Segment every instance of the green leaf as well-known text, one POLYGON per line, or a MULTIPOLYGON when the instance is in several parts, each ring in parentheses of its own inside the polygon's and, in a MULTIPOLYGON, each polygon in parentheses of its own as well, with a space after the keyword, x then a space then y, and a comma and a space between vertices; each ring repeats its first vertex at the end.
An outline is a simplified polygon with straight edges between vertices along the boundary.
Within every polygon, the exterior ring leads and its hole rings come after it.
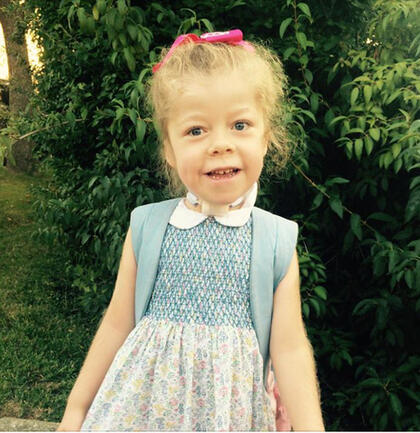
POLYGON ((381 431, 383 431, 385 430, 388 423, 388 414, 387 412, 383 412, 381 416, 377 425, 377 429, 381 431))
POLYGON ((366 151, 367 155, 370 155, 373 149, 374 144, 372 140, 369 136, 365 136, 364 140, 365 146, 366 151))
POLYGON ((324 120, 325 124, 326 125, 328 129, 330 129, 330 125, 332 122, 335 116, 334 112, 332 109, 328 109, 324 116, 324 120))
POLYGON ((134 88, 131 93, 130 96, 130 104, 135 107, 136 107, 138 101, 139 95, 138 89, 136 88, 134 88))
POLYGON ((393 273, 394 270, 398 261, 398 253, 394 250, 390 250, 389 253, 388 271, 390 274, 393 273))
POLYGON ((318 111, 319 103, 319 98, 318 94, 314 93, 312 93, 310 98, 311 108, 312 112, 316 113, 318 111))
POLYGON ((118 12, 122 15, 123 15, 127 14, 128 10, 127 4, 126 4, 125 0, 117 0, 117 6, 118 12))
POLYGON ((308 69, 305 69, 304 76, 306 80, 307 80, 309 84, 311 84, 313 80, 313 76, 312 72, 308 69))
POLYGON ((400 153, 401 151, 401 143, 397 143, 399 142, 395 143, 394 143, 391 148, 392 154, 395 160, 400 153))
POLYGON ((81 108, 81 112, 80 114, 82 119, 85 120, 86 120, 88 113, 88 109, 87 107, 83 107, 81 108))
POLYGON ((296 35, 297 40, 304 50, 306 50, 307 46, 307 38, 305 33, 301 32, 297 32, 296 35))
POLYGON ((337 184, 343 184, 351 182, 347 179, 340 177, 333 177, 335 178, 328 179, 325 184, 328 186, 330 185, 337 184))
POLYGON ((90 238, 90 234, 86 233, 83 233, 81 241, 81 245, 87 244, 86 243, 89 239, 90 238))
POLYGON ((363 388, 368 387, 366 388, 377 387, 382 387, 382 384, 380 380, 376 378, 369 378, 359 382, 358 386, 363 388))
POLYGON ((124 115, 126 113, 126 109, 122 107, 118 107, 115 113, 115 120, 117 121, 121 120, 121 119, 124 115))
POLYGON ((385 102, 386 104, 390 104, 392 102, 400 95, 401 91, 401 89, 397 89, 399 90, 394 91, 387 99, 385 102))
POLYGON ((92 14, 95 20, 99 20, 99 11, 97 7, 97 5, 94 5, 92 9, 92 14))
POLYGON ((342 363, 341 359, 338 355, 337 353, 332 353, 332 355, 330 357, 330 363, 331 367, 337 370, 340 370, 342 363))
POLYGON ((131 108, 129 108, 128 110, 127 108, 127 113, 130 119, 134 125, 136 125, 137 119, 137 113, 135 109, 131 108))
POLYGON ((416 119, 418 120, 413 121, 410 126, 409 128, 409 132, 414 132, 419 130, 420 128, 420 119, 416 119))
POLYGON ((131 72, 134 72, 136 66, 136 62, 134 57, 132 53, 131 52, 130 47, 126 47, 123 49, 123 53, 128 67, 131 72))
POLYGON ((346 116, 340 115, 342 116, 338 116, 332 119, 330 123, 327 125, 330 127, 332 126, 339 121, 345 119, 347 119, 347 116, 346 116))
POLYGON ((359 240, 359 241, 362 240, 362 235, 361 220, 360 215, 353 213, 352 215, 351 213, 350 222, 351 228, 353 232, 359 240))
POLYGON ((352 158, 353 146, 353 142, 351 140, 347 140, 349 141, 346 141, 346 154, 349 159, 352 158))
POLYGON ((352 91, 350 97, 350 104, 353 105, 354 105, 359 95, 359 89, 358 87, 354 87, 352 91))
POLYGON ((361 139, 356 139, 354 145, 355 154, 358 160, 360 161, 361 159, 363 148, 363 140, 361 139))
POLYGON ((146 124, 143 119, 137 118, 136 129, 136 135, 137 139, 139 142, 143 142, 144 137, 146 130, 146 124))
POLYGON ((131 24, 130 23, 127 27, 127 30, 131 39, 134 41, 136 41, 138 36, 138 28, 135 26, 131 24))
POLYGON ((319 207, 323 200, 324 195, 323 194, 319 192, 315 197, 313 200, 312 207, 311 209, 314 210, 319 207))
POLYGON ((351 230, 348 230, 344 238, 343 243, 343 247, 342 249, 343 253, 347 253, 350 249, 352 245, 354 240, 354 236, 351 230))
POLYGON ((391 407, 396 415, 399 416, 401 416, 402 412, 402 405, 400 400, 396 394, 394 393, 390 393, 389 396, 391 407))
POLYGON ((68 121, 71 128, 73 128, 75 125, 76 118, 73 112, 71 111, 67 111, 65 115, 66 120, 68 121))
POLYGON ((78 8, 77 9, 77 16, 80 24, 80 28, 83 30, 87 29, 86 28, 87 22, 87 17, 85 11, 86 10, 82 7, 78 8))
POLYGON ((88 188, 91 188, 94 183, 98 178, 98 176, 93 176, 90 180, 88 184, 88 188))
POLYGON ((298 3, 297 6, 307 17, 312 18, 309 6, 305 3, 298 3))
POLYGON ((331 197, 329 201, 329 204, 332 210, 341 218, 343 217, 343 206, 341 200, 337 197, 331 197))
POLYGON ((380 221, 389 222, 395 222, 395 219, 391 216, 385 213, 380 212, 376 212, 371 214, 368 216, 368 219, 375 219, 380 221))
POLYGON ((215 32, 213 24, 207 19, 206 18, 202 18, 200 21, 204 24, 208 32, 215 32))
POLYGON ((320 315, 320 308, 318 300, 317 300, 313 298, 309 298, 309 302, 314 310, 315 310, 316 316, 319 317, 320 315))
POLYGON ((348 362, 349 365, 353 365, 353 360, 352 358, 347 351, 342 350, 340 353, 341 357, 348 362))
POLYGON ((319 297, 324 300, 327 300, 327 293, 325 288, 321 286, 316 286, 315 288, 314 286, 314 291, 318 297, 319 297))
POLYGON ((414 274, 412 271, 408 270, 406 272, 405 270, 404 277, 405 281, 408 287, 412 289, 414 288, 414 274))
POLYGON ((420 396, 415 392, 408 388, 404 387, 402 387, 402 388, 407 395, 412 399, 418 403, 420 403, 420 396))
POLYGON ((395 160, 394 165, 394 172, 397 173, 399 172, 402 167, 403 163, 403 161, 400 157, 400 159, 395 160))
POLYGON ((371 100, 372 92, 372 87, 367 85, 363 87, 364 98, 365 98, 366 103, 370 103, 368 102, 371 100))
POLYGON ((369 399, 368 403, 366 404, 371 407, 375 406, 380 397, 380 394, 378 393, 373 393, 369 399))
POLYGON ((418 176, 414 178, 410 183, 409 188, 410 190, 415 188, 418 185, 420 185, 420 176, 418 176))
POLYGON ((96 3, 99 14, 104 14, 106 10, 106 0, 97 0, 97 3, 96 3))
POLYGON ((127 48, 128 44, 127 38, 125 33, 119 33, 119 41, 120 41, 122 46, 127 48))
POLYGON ((316 123, 316 119, 314 115, 311 111, 307 110, 300 110, 301 113, 304 114, 312 120, 313 120, 314 123, 316 123))
POLYGON ((306 318, 308 318, 310 313, 310 310, 308 305, 306 304, 308 303, 303 303, 302 306, 303 313, 306 318))
POLYGON ((296 48, 294 47, 290 47, 286 49, 283 54, 283 59, 286 60, 296 51, 296 48))
POLYGON ((292 21, 292 18, 285 18, 287 19, 283 20, 279 28, 279 32, 280 38, 283 38, 285 32, 292 21))
POLYGON ((387 169, 392 162, 393 162, 393 158, 392 153, 388 152, 387 152, 384 156, 383 160, 385 169, 387 169))
POLYGON ((377 304, 377 302, 373 299, 365 299, 361 301, 354 307, 352 314, 357 315, 362 315, 364 314, 371 309, 373 309, 377 304))

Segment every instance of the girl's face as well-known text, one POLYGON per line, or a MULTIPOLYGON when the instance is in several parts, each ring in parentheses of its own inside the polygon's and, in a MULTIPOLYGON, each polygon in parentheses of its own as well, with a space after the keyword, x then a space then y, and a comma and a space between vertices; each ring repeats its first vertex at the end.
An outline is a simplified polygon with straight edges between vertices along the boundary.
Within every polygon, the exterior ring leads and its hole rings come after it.
POLYGON ((263 165, 263 160, 267 150, 263 113, 257 102, 255 87, 242 75, 238 71, 216 76, 209 76, 200 80, 196 79, 187 85, 175 100, 169 112, 167 127, 167 138, 164 143, 166 160, 177 172, 184 185, 199 198, 215 205, 224 205, 232 203, 250 189, 254 182, 258 181, 263 165))

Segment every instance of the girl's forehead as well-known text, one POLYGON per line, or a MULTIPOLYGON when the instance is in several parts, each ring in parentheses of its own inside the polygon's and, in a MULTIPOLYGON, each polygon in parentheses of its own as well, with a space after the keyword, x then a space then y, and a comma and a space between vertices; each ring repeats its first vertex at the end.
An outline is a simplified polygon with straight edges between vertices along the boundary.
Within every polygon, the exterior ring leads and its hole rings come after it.
POLYGON ((255 100, 257 93, 256 81, 238 71, 229 71, 224 73, 202 74, 184 76, 178 80, 174 80, 173 86, 171 86, 171 102, 176 104, 180 99, 189 101, 195 103, 199 103, 204 100, 210 99, 211 101, 219 99, 220 100, 255 100))
POLYGON ((185 76, 179 77, 179 89, 182 91, 187 91, 190 89, 195 89, 199 87, 204 88, 210 87, 225 86, 230 83, 235 82, 237 85, 246 87, 255 86, 255 80, 251 79, 244 71, 237 69, 231 70, 218 70, 206 73, 204 72, 193 74, 186 74, 185 76))

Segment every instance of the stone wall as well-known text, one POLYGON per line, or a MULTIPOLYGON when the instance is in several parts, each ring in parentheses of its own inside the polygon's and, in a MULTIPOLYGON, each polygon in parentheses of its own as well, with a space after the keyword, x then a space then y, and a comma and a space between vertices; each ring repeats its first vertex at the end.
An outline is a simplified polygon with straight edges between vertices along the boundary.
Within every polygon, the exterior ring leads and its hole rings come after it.
POLYGON ((0 431, 6 431, 10 432, 19 431, 54 431, 58 428, 58 423, 49 422, 37 420, 27 419, 22 419, 6 417, 4 418, 0 418, 0 431))

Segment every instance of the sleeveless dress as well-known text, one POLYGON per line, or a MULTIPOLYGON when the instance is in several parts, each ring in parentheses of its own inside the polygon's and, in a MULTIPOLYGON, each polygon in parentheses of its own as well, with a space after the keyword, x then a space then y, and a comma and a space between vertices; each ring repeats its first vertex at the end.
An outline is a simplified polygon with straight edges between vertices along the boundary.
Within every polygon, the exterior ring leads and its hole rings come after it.
POLYGON ((244 226, 236 227, 224 226, 211 217, 186 231, 168 224, 162 247, 153 294, 146 312, 117 353, 91 406, 82 427, 84 431, 100 430, 139 431, 275 431, 275 419, 269 396, 264 386, 263 363, 251 318, 249 273, 250 269, 252 234, 252 216, 244 226))

